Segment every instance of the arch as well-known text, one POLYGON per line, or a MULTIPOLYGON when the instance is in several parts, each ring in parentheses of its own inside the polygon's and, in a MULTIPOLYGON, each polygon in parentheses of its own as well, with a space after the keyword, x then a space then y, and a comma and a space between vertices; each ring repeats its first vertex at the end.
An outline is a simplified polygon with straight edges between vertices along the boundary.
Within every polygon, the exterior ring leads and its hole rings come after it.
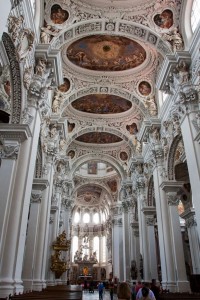
POLYGON ((163 40, 159 35, 149 28, 141 24, 129 21, 121 20, 117 20, 114 26, 108 29, 105 25, 107 21, 106 19, 91 19, 93 20, 88 20, 73 24, 66 27, 59 34, 59 35, 52 39, 52 48, 60 48, 67 42, 72 42, 76 40, 86 36, 100 34, 107 34, 111 35, 111 34, 139 40, 148 44, 153 47, 160 53, 165 57, 166 54, 171 54, 172 52, 171 48, 169 43, 163 40))
POLYGON ((174 139, 171 144, 170 146, 167 162, 167 170, 168 180, 175 180, 175 171, 174 167, 175 159, 175 155, 177 147, 182 138, 182 135, 180 134, 178 134, 174 139))
POLYGON ((180 18, 181 22, 180 26, 181 26, 182 31, 182 35, 184 40, 186 50, 191 46, 191 42, 193 35, 191 24, 191 20, 192 2, 194 1, 184 1, 183 3, 182 14, 182 18, 180 18))
POLYGON ((143 101, 135 97, 132 93, 125 89, 119 88, 115 87, 117 86, 111 86, 113 85, 103 87, 99 85, 94 85, 94 86, 87 88, 83 88, 76 91, 70 94, 68 98, 64 101, 61 107, 61 116, 64 111, 66 107, 74 101, 78 99, 83 96, 95 94, 95 93, 102 94, 114 95, 119 96, 125 99, 130 101, 133 105, 136 105, 141 112, 143 116, 148 116, 149 114, 147 109, 146 109, 143 101))
POLYGON ((106 190, 106 194, 107 192, 112 199, 112 196, 109 189, 107 188, 109 187, 104 186, 106 185, 99 182, 98 184, 95 180, 91 179, 89 180, 91 181, 87 182, 81 183, 76 186, 73 191, 73 196, 76 192, 76 191, 82 187, 89 185, 91 185, 100 186, 105 192, 106 190))
POLYGON ((121 138, 130 146, 131 150, 135 151, 134 150, 134 146, 132 142, 127 136, 117 129, 108 127, 106 126, 90 126, 91 127, 84 128, 75 133, 68 139, 67 143, 66 143, 68 147, 76 138, 84 134, 94 132, 102 132, 102 127, 103 127, 103 132, 105 132, 113 134, 121 138))
POLYGON ((125 171, 119 162, 119 161, 108 155, 102 155, 98 153, 94 154, 94 153, 92 154, 87 154, 79 158, 73 163, 70 174, 69 174, 71 179, 77 168, 86 163, 89 161, 95 161, 100 160, 103 162, 109 163, 115 169, 119 175, 121 179, 125 179, 126 177, 126 173, 125 171))

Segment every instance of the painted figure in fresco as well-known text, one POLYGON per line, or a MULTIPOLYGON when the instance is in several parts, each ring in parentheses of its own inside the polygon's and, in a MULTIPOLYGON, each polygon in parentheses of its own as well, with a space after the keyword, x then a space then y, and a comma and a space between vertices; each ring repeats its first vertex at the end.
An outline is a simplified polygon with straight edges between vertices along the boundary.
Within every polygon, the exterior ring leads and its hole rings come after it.
POLYGON ((70 86, 70 81, 66 78, 64 78, 64 80, 63 84, 59 85, 58 90, 61 92, 65 93, 69 90, 70 86))
POLYGON ((162 13, 155 16, 154 19, 155 24, 161 28, 165 29, 169 29, 173 24, 173 14, 171 10, 167 9, 162 12, 162 13))
POLYGON ((138 131, 136 123, 132 123, 131 125, 127 125, 126 128, 129 132, 132 136, 133 135, 137 133, 138 131))
POLYGON ((54 24, 62 24, 68 19, 68 15, 69 16, 67 11, 62 9, 60 6, 56 4, 57 5, 53 5, 51 9, 51 19, 54 24))
POLYGON ((148 96, 151 92, 151 88, 150 84, 146 81, 141 81, 143 82, 140 82, 139 86, 139 90, 140 94, 142 94, 144 96, 148 96))

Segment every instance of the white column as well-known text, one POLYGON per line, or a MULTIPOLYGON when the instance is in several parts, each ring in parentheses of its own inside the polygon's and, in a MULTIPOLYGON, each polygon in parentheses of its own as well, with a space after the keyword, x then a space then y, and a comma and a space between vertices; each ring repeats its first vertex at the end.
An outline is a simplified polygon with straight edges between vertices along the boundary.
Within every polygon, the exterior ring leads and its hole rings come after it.
POLYGON ((61 201, 60 196, 61 190, 60 192, 60 187, 56 187, 54 196, 52 197, 50 214, 51 222, 51 235, 49 235, 48 244, 49 245, 48 250, 47 256, 49 259, 48 258, 47 269, 47 274, 49 274, 48 280, 48 284, 51 285, 55 285, 55 274, 50 270, 51 262, 50 258, 53 253, 52 246, 53 242, 57 241, 56 240, 56 238, 59 234, 59 215, 60 209, 59 209, 61 201))
POLYGON ((123 240, 122 236, 123 236, 122 224, 122 220, 120 219, 114 219, 113 222, 113 234, 112 238, 113 252, 112 256, 113 258, 113 276, 119 278, 119 281, 123 281, 124 280, 123 267, 123 240))
POLYGON ((0 167, 1 180, 3 187, 0 192, 6 197, 2 200, 4 206, 3 209, 5 213, 2 223, 4 233, 10 232, 4 236, 0 255, 1 259, 0 274, 0 297, 5 297, 10 294, 21 292, 23 291, 23 287, 21 278, 27 225, 30 199, 35 163, 39 132, 39 128, 36 124, 37 121, 40 128, 40 119, 36 113, 34 120, 32 129, 27 125, 1 124, 1 136, 4 137, 4 145, 8 152, 12 147, 13 155, 19 154, 15 163, 8 162, 8 167, 12 175, 4 174, 1 172, 5 169, 0 167), (17 150, 14 150, 11 139, 12 135, 16 144, 18 138, 20 142, 17 150), (5 183, 6 177, 12 181, 5 183), (6 203, 6 198, 10 200, 6 203), (5 138, 8 134, 9 139, 5 138), (32 135, 32 138, 28 138, 32 135))
POLYGON ((41 210, 42 191, 47 187, 48 183, 48 181, 38 178, 40 179, 34 179, 32 192, 29 216, 27 234, 25 252, 23 267, 22 277, 25 291, 29 291, 32 290, 32 272, 34 268, 35 263, 36 253, 35 252, 37 244, 38 229, 39 225, 41 210))
POLYGON ((48 187, 44 192, 42 200, 42 204, 41 208, 42 212, 40 220, 38 237, 36 251, 36 263, 34 267, 33 274, 33 290, 37 290, 39 291, 46 287, 46 267, 47 259, 50 259, 47 257, 48 251, 47 250, 48 243, 49 225, 50 211, 53 180, 54 171, 53 162, 53 157, 51 156, 47 156, 47 162, 46 164, 47 168, 47 172, 45 175, 46 179, 50 182, 48 187))
POLYGON ((141 280, 139 271, 140 265, 140 254, 139 237, 139 225, 137 221, 133 221, 131 224, 132 231, 131 236, 131 261, 135 261, 136 263, 136 271, 135 275, 133 279, 136 280, 136 279, 141 280))
POLYGON ((197 230, 197 224, 195 216, 195 213, 193 208, 189 208, 181 214, 181 217, 185 219, 185 225, 187 229, 188 233, 190 250, 192 262, 193 274, 200 274, 200 245, 199 238, 197 230))
POLYGON ((161 186, 166 192, 167 194, 168 209, 169 213, 168 215, 169 217, 169 230, 171 233, 171 244, 172 248, 171 250, 173 254, 173 266, 175 270, 176 276, 176 284, 177 286, 176 291, 179 292, 190 292, 190 287, 189 283, 187 279, 184 254, 183 248, 183 244, 181 230, 180 221, 177 207, 179 203, 179 198, 178 200, 177 193, 178 189, 182 186, 183 182, 172 182, 168 181, 170 182, 163 182, 161 186))
POLYGON ((200 241, 200 203, 199 199, 200 191, 200 183, 199 185, 200 179, 200 145, 195 141, 196 134, 195 129, 192 122, 196 119, 195 114, 196 116, 196 112, 191 112, 193 113, 187 113, 181 121, 181 130, 183 138, 186 157, 191 186, 192 192, 192 198, 195 209, 197 224, 197 230, 200 241))
POLYGON ((142 280, 143 279, 148 282, 150 281, 150 272, 148 255, 149 247, 147 239, 147 229, 145 217, 144 213, 142 212, 144 203, 144 189, 142 188, 140 189, 138 189, 137 204, 138 202, 138 221, 139 225, 140 245, 140 253, 142 257, 143 265, 143 274, 141 274, 140 273, 141 278, 143 276, 142 280))
POLYGON ((129 236, 130 224, 128 211, 124 211, 123 214, 123 219, 122 217, 123 223, 123 250, 124 256, 123 254, 124 262, 124 281, 126 281, 130 280, 130 264, 131 266, 130 255, 129 238, 129 236))
POLYGON ((176 283, 176 276, 174 267, 174 263, 172 249, 170 226, 168 211, 168 206, 165 193, 160 186, 163 180, 161 175, 163 168, 162 163, 161 165, 158 160, 157 166, 155 167, 153 172, 154 182, 155 197, 158 228, 159 243, 160 255, 161 266, 162 282, 162 286, 164 289, 168 289, 173 292, 177 290, 176 283))
POLYGON ((158 279, 158 273, 157 264, 158 266, 157 257, 156 245, 155 234, 155 230, 154 226, 155 224, 155 220, 154 215, 152 215, 153 210, 155 213, 155 208, 153 207, 145 207, 147 208, 143 209, 144 213, 146 216, 147 234, 148 251, 149 268, 150 276, 150 281, 153 279, 158 279))

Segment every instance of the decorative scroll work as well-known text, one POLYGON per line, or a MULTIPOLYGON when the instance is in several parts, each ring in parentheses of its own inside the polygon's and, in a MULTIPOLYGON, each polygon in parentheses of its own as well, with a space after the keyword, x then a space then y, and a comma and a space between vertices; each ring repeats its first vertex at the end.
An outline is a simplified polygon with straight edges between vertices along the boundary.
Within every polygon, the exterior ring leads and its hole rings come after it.
POLYGON ((11 123, 15 124, 19 124, 20 123, 21 109, 21 93, 22 95, 21 88, 21 79, 19 63, 18 61, 16 52, 15 47, 10 37, 7 33, 4 32, 2 36, 2 40, 10 63, 11 79, 12 93, 12 110, 11 123))
POLYGON ((17 159, 19 150, 19 145, 15 144, 16 145, 1 145, 0 143, 0 160, 3 159, 17 159))

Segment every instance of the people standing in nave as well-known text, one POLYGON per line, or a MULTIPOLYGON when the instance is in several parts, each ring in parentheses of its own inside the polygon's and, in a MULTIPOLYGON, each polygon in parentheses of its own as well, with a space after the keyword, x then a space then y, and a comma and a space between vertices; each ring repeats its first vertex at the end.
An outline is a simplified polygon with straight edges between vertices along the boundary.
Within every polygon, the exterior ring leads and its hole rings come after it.
POLYGON ((131 291, 128 283, 126 282, 121 282, 118 287, 117 294, 118 300, 119 300, 122 299, 120 300, 125 299, 130 300, 131 296, 131 291))
POLYGON ((160 287, 158 287, 156 283, 156 279, 152 279, 151 288, 152 292, 153 292, 156 299, 157 300, 161 299, 160 298, 159 296, 160 292, 160 287))
POLYGON ((98 285, 99 299, 99 300, 103 300, 103 299, 104 285, 102 281, 100 281, 98 285))
POLYGON ((149 287, 150 286, 149 283, 144 283, 142 288, 140 288, 136 296, 136 300, 156 300, 156 299, 153 292, 152 291, 149 287))

